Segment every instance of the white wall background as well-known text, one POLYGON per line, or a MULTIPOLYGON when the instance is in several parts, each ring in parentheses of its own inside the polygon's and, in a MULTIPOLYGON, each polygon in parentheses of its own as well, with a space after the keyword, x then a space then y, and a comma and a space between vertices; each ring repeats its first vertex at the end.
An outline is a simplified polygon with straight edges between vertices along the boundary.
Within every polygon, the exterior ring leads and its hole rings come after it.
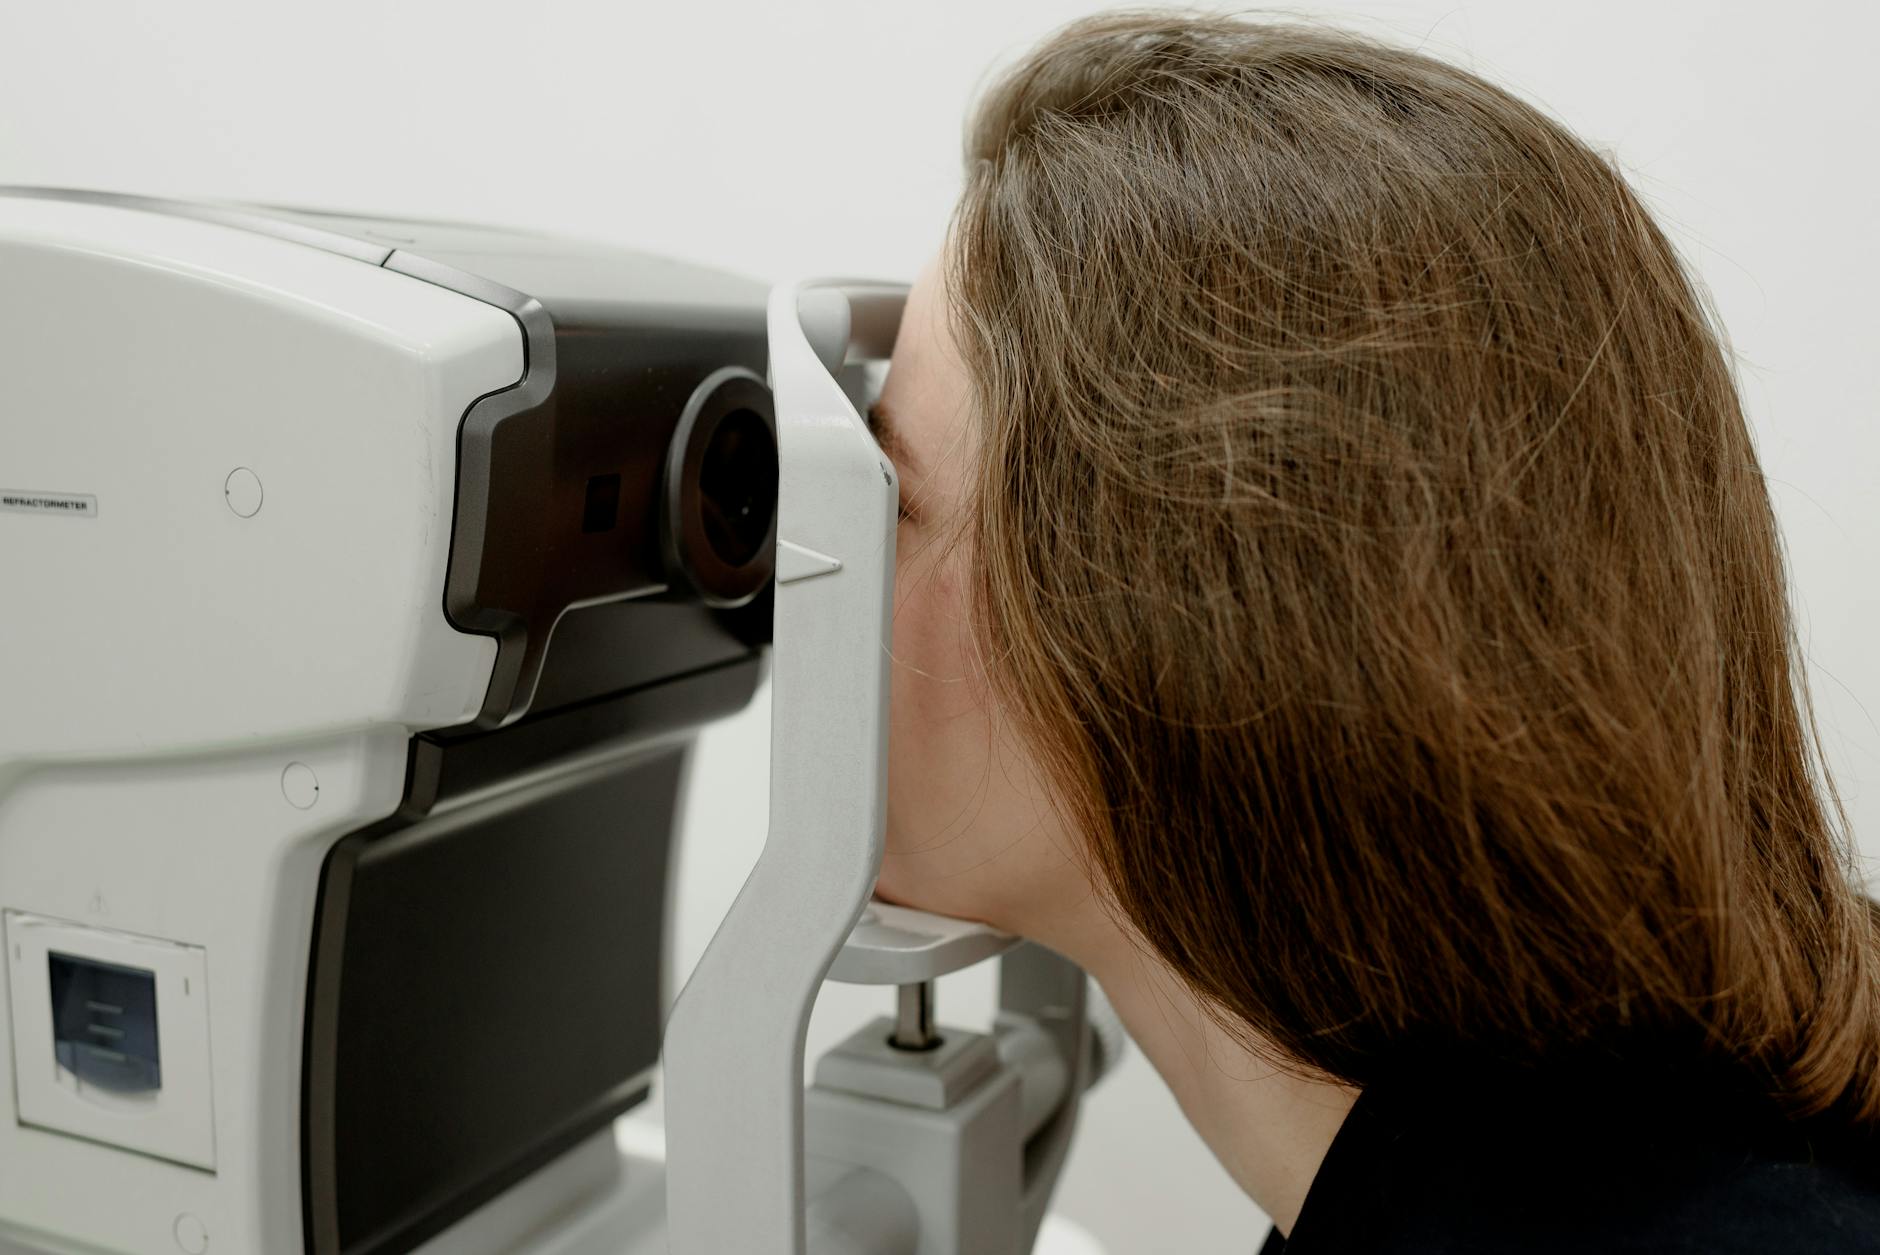
MULTIPOLYGON (((244 0, 0 0, 0 180, 509 222, 715 261, 768 279, 802 271, 910 276, 937 241, 956 189, 961 115, 984 73, 1066 18, 1100 7, 1086 0, 1007 0, 640 3, 341 0, 291 5, 244 0)), ((1742 378, 1788 538, 1819 706, 1832 760, 1868 854, 1880 856, 1880 660, 1869 646, 1880 626, 1877 383, 1880 191, 1873 57, 1880 16, 1855 0, 1741 4, 1623 0, 1409 0, 1300 7, 1468 64, 1548 107, 1589 140, 1614 149, 1709 282, 1741 358, 1742 378)), ((1245 1255, 1266 1227, 1187 1128, 1154 1075, 1138 1058, 1096 1095, 1059 1202, 1116 1255, 1245 1255)), ((760 707, 708 735, 698 763, 682 868, 679 964, 694 961, 762 841, 767 708, 760 707)), ((884 994, 846 989, 826 996, 812 1034, 812 1052, 886 1004, 884 994)), ((964 976, 942 991, 942 1012, 983 1014, 986 983, 964 976)))

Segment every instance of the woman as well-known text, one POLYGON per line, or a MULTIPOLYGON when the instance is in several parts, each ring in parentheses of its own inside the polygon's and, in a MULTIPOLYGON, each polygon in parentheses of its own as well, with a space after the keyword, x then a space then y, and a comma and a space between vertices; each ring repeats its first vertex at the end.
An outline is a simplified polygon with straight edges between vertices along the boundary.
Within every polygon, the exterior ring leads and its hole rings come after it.
POLYGON ((1791 632, 1775 523, 1726 359, 1691 279, 1614 168, 1530 106, 1454 67, 1338 34, 1212 18, 1131 13, 1073 24, 997 83, 970 128, 968 182, 946 245, 912 294, 875 424, 903 483, 885 898, 994 922, 1060 950, 1094 974, 1228 1171, 1275 1221, 1272 1251, 1880 1251, 1880 921, 1856 888, 1839 808, 1821 775, 1791 632))

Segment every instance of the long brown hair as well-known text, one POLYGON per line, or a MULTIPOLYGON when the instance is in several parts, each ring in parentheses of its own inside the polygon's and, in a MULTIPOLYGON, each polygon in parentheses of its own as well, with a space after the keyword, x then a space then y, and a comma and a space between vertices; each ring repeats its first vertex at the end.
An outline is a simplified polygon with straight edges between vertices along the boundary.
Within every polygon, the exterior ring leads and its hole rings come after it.
POLYGON ((1704 1057, 1743 1066, 1792 1113, 1880 1122, 1880 925, 1856 887, 1845 821, 1821 765, 1789 613, 1777 528, 1719 333, 1693 280, 1616 169, 1535 108, 1454 66, 1340 33, 1216 17, 1133 12, 1084 20, 1061 31, 995 83, 969 129, 967 186, 953 224, 946 285, 982 428, 970 532, 989 675, 1047 763, 1116 910, 1211 1005, 1304 1070, 1363 1085, 1404 1057, 1704 1057))

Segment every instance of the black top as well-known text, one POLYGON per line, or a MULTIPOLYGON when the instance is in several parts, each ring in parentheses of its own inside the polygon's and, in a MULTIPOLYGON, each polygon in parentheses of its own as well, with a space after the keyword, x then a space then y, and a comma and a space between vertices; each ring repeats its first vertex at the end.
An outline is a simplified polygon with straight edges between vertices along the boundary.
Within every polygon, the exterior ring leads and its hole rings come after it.
POLYGON ((1673 1078, 1464 1068, 1449 1078, 1421 1072, 1378 1081, 1362 1090, 1311 1185, 1289 1241, 1271 1232, 1259 1255, 1481 1255, 1634 1252, 1880 1255, 1880 1136, 1852 1134, 1836 1124, 1785 1120, 1752 1085, 1725 1073, 1686 1069, 1673 1078))

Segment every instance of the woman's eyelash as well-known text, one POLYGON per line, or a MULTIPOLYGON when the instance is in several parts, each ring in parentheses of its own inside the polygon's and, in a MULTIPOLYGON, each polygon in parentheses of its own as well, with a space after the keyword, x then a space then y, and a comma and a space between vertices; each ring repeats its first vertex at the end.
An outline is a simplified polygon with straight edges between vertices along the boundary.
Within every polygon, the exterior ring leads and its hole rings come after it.
MULTIPOLYGON (((881 443, 881 420, 876 406, 871 404, 867 409, 865 415, 865 424, 871 436, 881 443)), ((897 494, 897 521, 904 522, 911 518, 911 512, 908 506, 904 487, 897 494)))

